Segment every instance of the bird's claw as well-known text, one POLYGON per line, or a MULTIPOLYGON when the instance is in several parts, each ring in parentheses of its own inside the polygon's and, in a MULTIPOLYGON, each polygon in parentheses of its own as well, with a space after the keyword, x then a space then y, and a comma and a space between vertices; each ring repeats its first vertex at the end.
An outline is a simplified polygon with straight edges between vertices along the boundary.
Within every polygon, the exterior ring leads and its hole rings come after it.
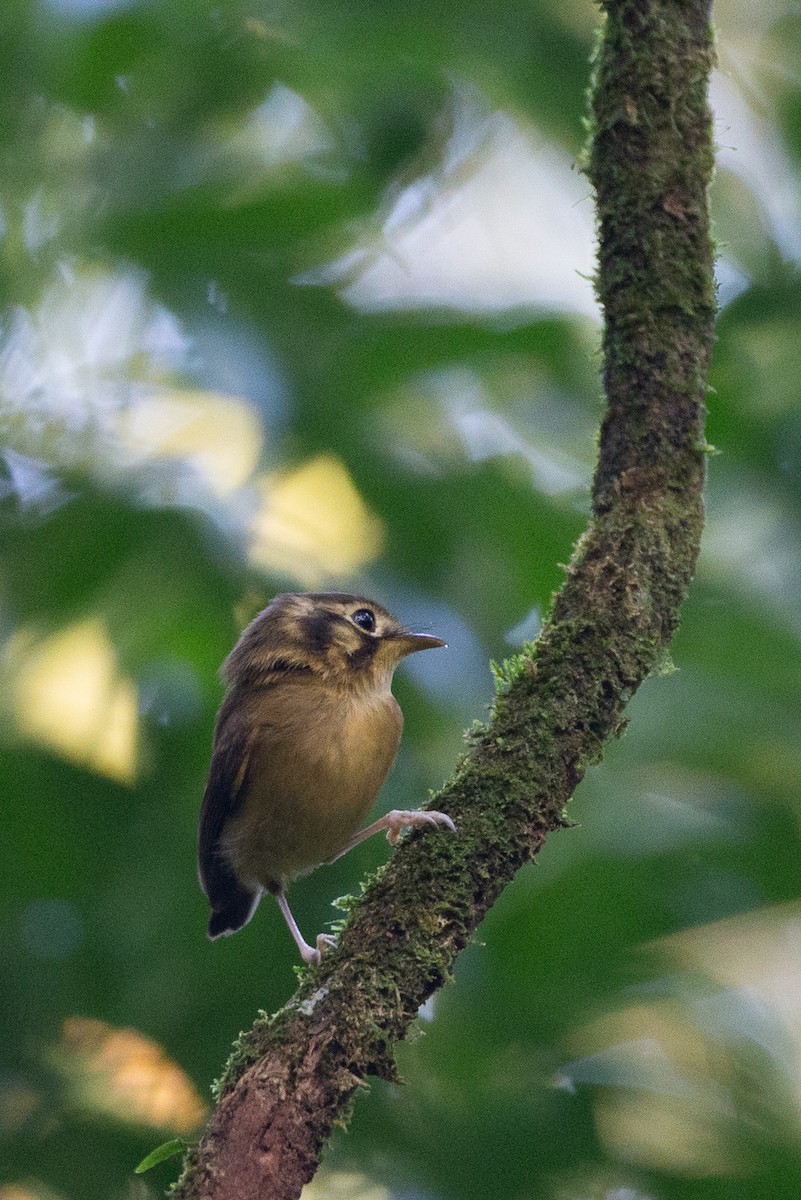
POLYGON ((456 834, 456 826, 450 817, 443 813, 435 810, 426 811, 420 810, 409 811, 399 810, 393 810, 386 816, 387 830, 387 839, 392 846, 396 845, 403 829, 419 825, 428 824, 435 827, 442 826, 456 834))
POLYGON ((319 934, 316 939, 316 946, 318 954, 321 955, 325 952, 335 948, 337 944, 337 940, 334 936, 326 934, 319 934))

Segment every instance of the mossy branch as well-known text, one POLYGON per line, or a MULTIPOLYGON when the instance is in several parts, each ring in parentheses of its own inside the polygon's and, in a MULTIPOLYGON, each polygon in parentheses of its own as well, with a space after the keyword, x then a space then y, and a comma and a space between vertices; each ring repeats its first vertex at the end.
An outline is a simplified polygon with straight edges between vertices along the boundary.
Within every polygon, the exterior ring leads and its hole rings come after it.
POLYGON ((626 702, 666 653, 696 562, 703 517, 705 385, 715 306, 707 207, 712 155, 707 86, 713 51, 708 0, 606 0, 606 22, 595 67, 588 172, 596 192, 599 232, 598 292, 605 312, 604 379, 607 400, 593 489, 594 519, 581 540, 537 645, 513 665, 497 697, 490 723, 474 737, 472 749, 434 803, 457 821, 459 837, 414 833, 356 903, 336 949, 308 974, 292 1000, 272 1018, 262 1017, 240 1038, 221 1081, 218 1105, 203 1140, 189 1153, 173 1200, 292 1200, 312 1176, 333 1127, 346 1121, 355 1091, 368 1073, 393 1078, 393 1049, 428 996, 447 979, 457 955, 499 894, 552 831, 565 824, 564 807, 589 764, 600 759, 605 742, 620 731, 626 702))

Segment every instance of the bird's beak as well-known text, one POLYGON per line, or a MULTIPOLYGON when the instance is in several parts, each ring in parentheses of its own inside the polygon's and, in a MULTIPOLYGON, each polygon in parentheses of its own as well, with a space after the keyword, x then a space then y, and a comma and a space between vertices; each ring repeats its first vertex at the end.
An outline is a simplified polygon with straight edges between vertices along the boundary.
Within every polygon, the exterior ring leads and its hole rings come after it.
POLYGON ((448 646, 445 641, 432 635, 404 632, 395 636, 393 640, 401 651, 401 657, 422 650, 448 646))

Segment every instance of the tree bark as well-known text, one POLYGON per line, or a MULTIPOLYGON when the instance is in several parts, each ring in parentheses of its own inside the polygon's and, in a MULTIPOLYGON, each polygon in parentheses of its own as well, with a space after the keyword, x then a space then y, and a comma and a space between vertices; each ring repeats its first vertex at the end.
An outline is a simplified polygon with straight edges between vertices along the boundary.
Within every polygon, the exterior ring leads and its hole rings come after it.
POLYGON ((236 1045, 219 1085, 217 1107, 202 1141, 189 1151, 173 1200, 293 1200, 312 1176, 333 1127, 346 1121, 355 1092, 367 1074, 393 1079, 393 1049, 426 999, 447 979, 455 958, 503 888, 565 821, 565 806, 589 764, 599 761, 605 741, 622 731, 624 706, 667 651, 695 565, 703 520, 705 386, 716 308, 706 199, 713 161, 707 87, 713 52, 708 0, 608 0, 592 88, 592 122, 588 172, 596 193, 599 234, 598 293, 604 309, 604 381, 607 403, 593 488, 593 520, 576 549, 548 621, 534 647, 505 667, 490 723, 473 735, 471 749, 433 804, 454 817, 458 837, 412 834, 353 906, 338 947, 307 975, 293 999, 273 1017, 261 1016, 236 1045))

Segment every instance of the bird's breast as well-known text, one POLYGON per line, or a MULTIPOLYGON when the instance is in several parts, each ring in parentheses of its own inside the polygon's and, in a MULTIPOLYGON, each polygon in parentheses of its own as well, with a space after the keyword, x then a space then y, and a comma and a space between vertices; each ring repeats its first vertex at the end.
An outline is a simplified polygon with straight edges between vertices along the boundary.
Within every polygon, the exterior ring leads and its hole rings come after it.
POLYGON ((253 739, 242 806, 223 837, 223 850, 240 878, 271 888, 333 857, 354 834, 373 804, 396 753, 403 725, 400 708, 388 690, 354 697, 320 687, 294 687, 290 696, 266 695, 253 739))

